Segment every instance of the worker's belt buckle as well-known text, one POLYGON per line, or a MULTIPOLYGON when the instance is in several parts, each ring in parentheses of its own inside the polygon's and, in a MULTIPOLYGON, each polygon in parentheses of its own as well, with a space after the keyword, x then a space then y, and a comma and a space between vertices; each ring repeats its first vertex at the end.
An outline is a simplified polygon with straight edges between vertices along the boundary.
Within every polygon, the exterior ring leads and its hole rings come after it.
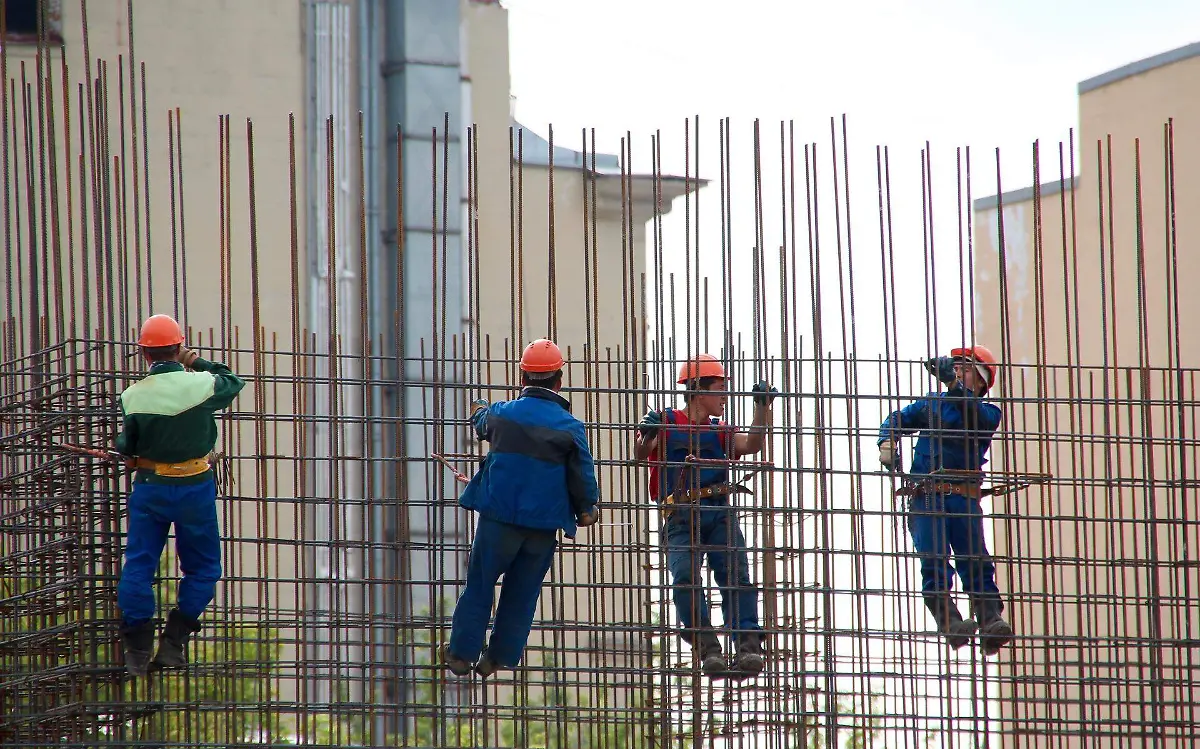
POLYGON ((676 506, 683 504, 691 504, 708 497, 738 493, 752 493, 749 489, 743 486, 730 483, 722 483, 699 489, 686 491, 678 493, 672 493, 662 500, 662 516, 664 520, 669 518, 673 513, 676 506))
POLYGON ((157 476, 168 477, 188 477, 202 474, 211 469, 208 455, 203 457, 175 463, 165 463, 139 457, 136 462, 136 467, 140 469, 152 470, 157 476))

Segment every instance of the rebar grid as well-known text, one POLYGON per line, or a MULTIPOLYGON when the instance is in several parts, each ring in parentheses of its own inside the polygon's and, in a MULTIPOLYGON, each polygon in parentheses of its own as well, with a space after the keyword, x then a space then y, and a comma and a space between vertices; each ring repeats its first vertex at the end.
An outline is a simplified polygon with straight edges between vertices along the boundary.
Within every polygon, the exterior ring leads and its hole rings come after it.
MULTIPOLYGON (((1163 131, 1163 258, 1144 241, 1142 144, 1128 173, 1114 174, 1112 142, 1096 144, 1098 249, 1076 241, 1078 192, 1060 147, 1058 195, 1033 199, 1033 291, 1015 287, 1003 205, 989 225, 974 225, 970 150, 955 151, 953 207, 933 186, 950 173, 923 148, 918 178, 894 189, 888 148, 852 168, 847 123, 831 119, 828 144, 798 141, 791 125, 717 126, 717 183, 698 193, 714 136, 696 119, 683 124, 683 177, 663 169, 664 137, 623 138, 617 173, 598 168, 595 133, 583 132, 582 168, 555 167, 554 131, 549 131, 548 165, 526 162, 530 134, 510 128, 507 176, 484 172, 478 149, 496 134, 469 128, 465 164, 450 150, 449 119, 431 136, 428 178, 393 185, 403 224, 391 247, 366 237, 363 123, 321 119, 323 169, 306 184, 296 171, 303 146, 293 117, 287 122, 288 168, 256 173, 255 133, 286 125, 217 118, 218 186, 185 184, 184 116, 170 109, 166 128, 148 126, 144 65, 90 59, 76 88, 43 39, 34 70, 12 75, 3 46, 4 285, 0 523, 0 742, 5 746, 721 746, 1103 746, 1194 744, 1195 586, 1195 379, 1179 335, 1190 310, 1177 281, 1172 124, 1163 131), (152 310, 180 316, 201 354, 227 363, 250 384, 221 422, 223 579, 185 672, 128 678, 115 640, 127 473, 61 446, 109 449, 118 421, 117 394, 141 374, 132 332, 152 310), (559 548, 521 669, 487 680, 453 677, 437 664, 475 522, 454 504, 460 488, 437 454, 468 475, 486 448, 470 438, 465 418, 471 398, 515 396, 520 346, 539 335, 555 335, 568 353, 564 392, 587 425, 602 484, 602 522, 559 548), (768 669, 750 681, 708 681, 679 640, 644 463, 633 460, 633 428, 647 408, 674 405, 676 364, 699 351, 716 352, 733 372, 730 422, 747 422, 749 384, 765 377, 782 390, 754 497, 739 500, 768 638, 768 669), (880 469, 872 451, 884 416, 933 388, 919 361, 986 332, 1005 362, 994 398, 1005 414, 988 471, 993 489, 989 538, 1017 641, 997 658, 947 649, 924 614, 897 475, 880 469), (449 308, 450 173, 466 171, 466 315, 449 308), (406 338, 406 297, 432 295, 430 337, 406 338), (291 225, 259 225, 259 199, 286 190, 291 225), (437 240, 425 255, 404 243, 403 221, 430 222, 437 240), (217 219, 217 247, 188 248, 186 212, 196 224, 217 219), (367 278, 371 254, 395 254, 396 279, 367 278), (427 192, 431 216, 404 216, 403 193, 427 192), (399 302, 385 325, 368 314, 390 286, 399 302), (1146 269, 1166 272, 1165 300, 1147 298, 1146 269), (1115 204, 1113 180, 1136 182, 1135 206, 1115 204), (359 177, 349 204, 337 174, 359 177), (166 139, 167 165, 148 156, 166 139), (1084 318, 1096 297, 1101 320, 1084 318)), ((156 587, 161 611, 173 601, 178 566, 168 549, 156 587)), ((1034 185, 1044 157, 1033 149, 1034 185)))

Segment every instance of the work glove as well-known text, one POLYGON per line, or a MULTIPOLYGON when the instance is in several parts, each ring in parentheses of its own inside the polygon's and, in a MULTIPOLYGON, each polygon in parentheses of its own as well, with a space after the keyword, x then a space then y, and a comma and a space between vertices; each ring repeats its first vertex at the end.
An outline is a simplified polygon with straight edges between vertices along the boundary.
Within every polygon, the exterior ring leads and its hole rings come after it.
POLYGON ((648 438, 654 435, 657 430, 661 428, 663 424, 662 415, 659 411, 653 410, 649 410, 643 418, 639 425, 638 430, 643 437, 648 438))
POLYGON ((590 512, 581 513, 577 519, 577 527, 588 527, 597 523, 599 519, 600 513, 599 507, 597 506, 590 512))
POLYGON ((489 407, 489 402, 484 399, 477 399, 472 401, 470 414, 471 418, 474 418, 478 411, 489 407))
POLYGON ((898 470, 900 465, 900 453, 898 445, 893 442, 884 442, 879 447, 879 459, 881 464, 889 470, 898 470))
POLYGON ((191 368, 194 363, 199 356, 198 352, 181 345, 175 360, 186 368, 191 368))
POLYGON ((940 382, 948 387, 953 385, 957 380, 957 375, 955 371, 955 361, 950 357, 943 356, 929 359, 925 363, 925 367, 929 373, 937 378, 940 382))
POLYGON ((769 406, 772 400, 778 397, 778 390, 770 385, 766 380, 762 380, 753 386, 752 390, 754 402, 759 406, 769 406))

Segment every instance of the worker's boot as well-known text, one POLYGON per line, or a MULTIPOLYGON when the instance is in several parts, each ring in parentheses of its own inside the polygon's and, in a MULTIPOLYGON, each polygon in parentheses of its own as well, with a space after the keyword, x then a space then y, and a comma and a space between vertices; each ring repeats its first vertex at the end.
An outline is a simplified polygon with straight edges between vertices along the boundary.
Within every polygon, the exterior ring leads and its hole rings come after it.
POLYGON ((142 624, 132 627, 124 626, 119 630, 122 643, 126 668, 131 675, 137 677, 142 677, 146 676, 151 658, 154 639, 154 626, 152 622, 148 621, 142 624))
POLYGON ((158 650, 153 662, 158 668, 175 668, 187 666, 187 660, 185 648, 191 635, 201 629, 199 621, 185 616, 177 609, 172 609, 169 614, 167 621, 159 640, 158 650))
POLYGON ((470 672, 472 667, 470 662, 450 652, 448 644, 443 643, 440 648, 440 654, 443 664, 454 674, 458 676, 467 676, 470 672))
POLYGON ((498 671, 502 667, 490 655, 486 649, 476 665, 474 670, 480 677, 485 678, 489 677, 498 671))
POLYGON ((744 632, 738 638, 738 646, 734 668, 746 676, 753 676, 759 674, 763 669, 765 664, 764 653, 762 645, 764 638, 759 632, 744 632))
POLYGON ((725 658, 723 648, 720 641, 714 632, 710 630, 703 630, 698 636, 686 638, 692 646, 694 655, 701 663, 701 669, 705 674, 712 675, 724 672, 729 669, 725 658))
POLYGON ((925 598, 925 604, 937 623, 938 631, 945 636, 947 643, 953 649, 957 650, 970 642, 971 637, 977 630, 976 621, 969 619, 964 620, 954 601, 948 593, 926 593, 925 598))
POLYGON ((1001 604, 998 597, 994 598, 977 598, 972 603, 975 614, 980 622, 980 644, 981 652, 986 656, 996 655, 1006 645, 1013 641, 1015 635, 1013 629, 1001 616, 1001 604))

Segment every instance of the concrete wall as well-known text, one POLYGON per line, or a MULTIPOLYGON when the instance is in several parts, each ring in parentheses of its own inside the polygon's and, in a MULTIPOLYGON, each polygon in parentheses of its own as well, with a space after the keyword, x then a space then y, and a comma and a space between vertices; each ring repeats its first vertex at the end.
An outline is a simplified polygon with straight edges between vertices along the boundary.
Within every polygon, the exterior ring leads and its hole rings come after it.
MULTIPOLYGON (((1086 737, 1118 730, 1118 722, 1189 721, 1189 667, 1196 657, 1183 642, 1200 636, 1199 623, 1184 616, 1185 592, 1200 583, 1195 570, 1183 563, 1197 539, 1196 529, 1183 521, 1192 513, 1190 494, 1167 482, 1195 472, 1195 446, 1166 445, 1164 437, 1190 436, 1194 417, 1194 371, 1182 373, 1182 394, 1172 366, 1200 366, 1200 348, 1186 332, 1200 302, 1186 285, 1198 269, 1188 242, 1198 229, 1186 207, 1196 201, 1200 187, 1190 168, 1200 157, 1200 106, 1188 92, 1200 91, 1200 58, 1193 57, 1095 87, 1081 83, 1078 179, 1073 192, 1043 196, 1038 217, 1031 198, 1004 205, 1003 217, 1008 316, 1002 317, 996 209, 976 207, 978 340, 998 347, 1003 331, 1010 345, 1003 387, 1008 404, 1001 464, 1011 470, 1050 472, 1060 479, 1054 488, 1032 489, 994 503, 996 543, 1002 589, 1011 592, 1012 619, 1019 636, 1027 638, 1006 662, 1013 675, 1035 673, 1045 680, 1017 680, 1003 691, 1003 714, 1039 733, 1038 719, 1068 721, 1086 737), (1168 240, 1164 124, 1173 117, 1176 255, 1168 240), (1018 402, 1031 397, 1060 399, 1039 408, 1018 402), (1175 273, 1183 287, 1178 296, 1170 292, 1175 273)), ((1072 738, 1071 746, 1121 746, 1125 739, 1072 738)), ((1189 731, 1169 726, 1150 730, 1177 741, 1189 731)), ((1011 746, 1035 746, 1038 739, 1011 739, 1011 746)))
MULTIPOLYGON (((84 294, 113 296, 118 315, 99 337, 131 342, 142 318, 157 311, 173 314, 190 330, 190 345, 217 346, 216 357, 250 380, 233 409, 248 416, 238 423, 223 422, 217 451, 246 456, 233 464, 233 497, 220 503, 226 577, 208 617, 209 623, 253 621, 260 617, 292 623, 301 597, 296 557, 262 538, 293 539, 302 533, 299 508, 286 501, 265 505, 235 497, 293 497, 295 462, 282 457, 269 468, 251 455, 295 456, 293 425, 281 420, 268 423, 248 415, 258 412, 286 415, 294 409, 291 386, 259 382, 259 377, 286 377, 293 372, 293 358, 277 354, 254 361, 254 303, 267 336, 259 342, 264 349, 289 350, 293 334, 289 113, 296 113, 296 148, 305 147, 302 4, 293 0, 134 0, 133 61, 145 67, 148 132, 141 132, 141 69, 136 77, 137 108, 130 115, 129 26, 125 2, 89 2, 87 22, 91 76, 99 76, 98 59, 107 62, 108 88, 108 150, 121 160, 123 184, 113 183, 109 196, 114 284, 96 268, 107 248, 97 246, 91 188, 93 150, 80 142, 79 125, 88 112, 77 85, 87 81, 80 3, 62 3, 62 33, 69 78, 70 131, 63 106, 62 52, 51 51, 47 60, 54 90, 55 130, 44 135, 56 148, 62 291, 49 301, 51 338, 56 341, 58 324, 89 338, 101 324, 99 304, 86 304, 84 294), (258 249, 257 268, 252 267, 250 249, 247 118, 254 122, 254 167, 258 249), (219 116, 230 115, 228 196, 222 204, 219 116), (183 161, 174 165, 176 215, 172 216, 172 136, 183 161), (168 115, 178 107, 183 133, 169 134, 168 115), (133 224, 136 179, 141 224, 133 224), (238 577, 271 577, 270 583, 238 582, 238 577), (88 180, 86 205, 80 205, 79 187, 88 180), (255 270, 261 282, 256 299, 250 278, 255 270), (145 294, 135 294, 139 265, 145 294), (133 142, 131 116, 138 119, 138 140, 133 142), (187 269, 175 259, 186 245, 187 269), (123 273, 129 292, 122 300, 120 278, 123 273), (81 149, 89 167, 79 172, 81 149), (123 69, 124 107, 118 96, 123 69), (119 126, 122 112, 126 120, 125 139, 119 126), (222 214, 228 224, 228 238, 223 238, 222 214)), ((35 46, 11 44, 7 47, 8 77, 35 82, 35 46)), ((25 186, 6 176, 8 198, 21 198, 21 214, 12 203, 11 241, 19 234, 26 253, 29 233, 25 186)), ((54 182, 48 161, 33 163, 35 177, 46 166, 48 238, 55 239, 50 202, 54 182)), ((17 309, 2 311, 29 329, 34 302, 27 294, 17 309)), ((24 144, 9 143, 10 175, 25 174, 24 144)), ((300 211, 306 211, 304 155, 298 152, 296 183, 300 211)), ((289 692, 296 653, 284 646, 284 692, 289 692)), ((305 222, 301 219, 296 236, 301 274, 304 270, 305 222)), ((0 297, 7 297, 9 277, 0 279, 0 297)), ((294 642, 295 633, 285 629, 279 641, 294 642)), ((307 307, 301 294, 298 313, 302 321, 307 307)), ((140 361, 131 359, 132 375, 140 374, 140 361)), ((112 161, 100 166, 111 176, 112 161)), ((114 393, 128 383, 113 383, 114 393)))

